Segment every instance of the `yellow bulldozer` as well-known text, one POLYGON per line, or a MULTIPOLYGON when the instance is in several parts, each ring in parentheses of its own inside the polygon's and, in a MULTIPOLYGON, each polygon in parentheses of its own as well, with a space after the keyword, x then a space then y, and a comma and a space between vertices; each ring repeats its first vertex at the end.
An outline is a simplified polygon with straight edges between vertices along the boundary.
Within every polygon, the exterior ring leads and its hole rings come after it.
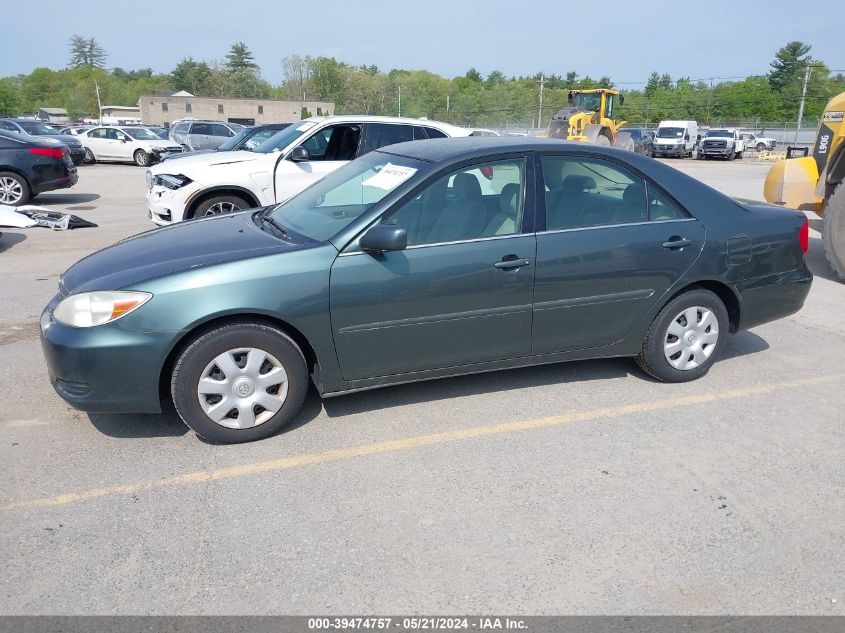
POLYGON ((832 268, 841 281, 845 281, 845 183, 845 123, 845 91, 829 100, 824 110, 811 155, 781 160, 774 164, 767 176, 764 187, 764 195, 767 201, 800 210, 811 210, 823 216, 823 237, 825 254, 832 268))
POLYGON ((634 142, 628 133, 618 131, 627 121, 618 121, 614 118, 615 110, 623 105, 625 97, 616 90, 603 88, 583 90, 571 90, 568 94, 568 105, 556 113, 551 119, 548 130, 548 137, 607 145, 612 145, 633 151, 634 142))

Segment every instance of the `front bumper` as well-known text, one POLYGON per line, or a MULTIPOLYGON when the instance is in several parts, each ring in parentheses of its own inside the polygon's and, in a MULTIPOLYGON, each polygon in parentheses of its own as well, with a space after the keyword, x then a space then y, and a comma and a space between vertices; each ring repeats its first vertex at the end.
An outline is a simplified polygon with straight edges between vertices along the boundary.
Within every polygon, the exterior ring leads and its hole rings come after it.
POLYGON ((156 413, 161 411, 159 381, 163 364, 177 332, 140 333, 123 330, 118 322, 90 328, 74 328, 55 322, 52 313, 61 298, 57 294, 41 315, 41 342, 51 384, 59 396, 75 408, 85 411, 100 411, 156 413))
POLYGON ((704 149, 699 149, 699 154, 705 156, 728 157, 736 153, 735 148, 706 148, 704 149))
POLYGON ((148 218, 156 225, 163 226, 183 220, 187 204, 200 189, 196 187, 190 187, 192 183, 182 188, 174 190, 159 185, 155 185, 147 190, 146 199, 147 197, 148 218))
POLYGON ((683 145, 676 145, 674 146, 666 146, 662 147, 658 146, 654 146, 653 153, 657 156, 683 156, 686 152, 686 147, 683 145))

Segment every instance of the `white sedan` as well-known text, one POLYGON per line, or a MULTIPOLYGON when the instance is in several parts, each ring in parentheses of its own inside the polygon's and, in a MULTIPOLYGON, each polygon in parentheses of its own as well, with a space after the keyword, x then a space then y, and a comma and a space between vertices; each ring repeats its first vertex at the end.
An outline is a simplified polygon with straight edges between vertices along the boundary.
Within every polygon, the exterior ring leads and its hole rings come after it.
POLYGON ((157 162, 168 155, 182 152, 183 148, 172 141, 160 138, 152 131, 142 127, 121 127, 101 126, 89 130, 77 136, 85 149, 85 162, 92 163, 98 161, 133 162, 138 166, 147 167, 157 162))
POLYGON ((149 219, 155 224, 164 225, 191 218, 268 205, 284 201, 353 159, 384 146, 407 141, 470 135, 471 130, 436 121, 404 118, 348 115, 305 119, 282 130, 251 151, 217 152, 186 157, 156 165, 147 171, 147 198, 149 219))

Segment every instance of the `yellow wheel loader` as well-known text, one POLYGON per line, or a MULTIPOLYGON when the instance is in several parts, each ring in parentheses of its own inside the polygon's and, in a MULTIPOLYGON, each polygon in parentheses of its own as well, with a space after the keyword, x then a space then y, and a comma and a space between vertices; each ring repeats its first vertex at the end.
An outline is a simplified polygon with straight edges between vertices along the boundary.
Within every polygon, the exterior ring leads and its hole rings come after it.
POLYGON ((601 88, 586 90, 571 90, 568 94, 568 106, 562 109, 551 119, 548 130, 548 137, 607 145, 612 145, 633 151, 635 143, 628 133, 618 131, 627 122, 614 120, 614 111, 624 103, 624 96, 615 90, 601 88))
POLYGON ((842 121, 845 114, 845 91, 831 99, 825 107, 811 155, 777 161, 768 173, 764 187, 764 195, 767 201, 796 209, 814 211, 824 217, 823 232, 824 248, 828 261, 840 280, 845 281, 845 183, 845 126, 842 121))

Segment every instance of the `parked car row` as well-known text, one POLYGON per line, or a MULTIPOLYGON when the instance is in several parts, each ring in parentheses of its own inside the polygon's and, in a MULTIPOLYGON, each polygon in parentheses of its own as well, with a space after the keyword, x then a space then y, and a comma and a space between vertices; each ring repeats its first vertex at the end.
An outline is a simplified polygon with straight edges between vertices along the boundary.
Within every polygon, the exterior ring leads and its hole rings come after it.
POLYGON ((69 153, 71 158, 76 165, 82 164, 84 157, 84 149, 78 138, 73 135, 62 134, 55 128, 38 120, 26 119, 1 118, 0 121, 0 129, 21 134, 50 138, 57 140, 68 147, 69 153))
POLYGON ((469 136, 470 130, 435 121, 391 117, 357 116, 311 117, 280 130, 249 151, 238 150, 189 155, 175 160, 168 160, 147 170, 147 198, 149 219, 156 224, 163 225, 187 219, 273 204, 291 197, 351 160, 388 145, 407 141, 435 138, 469 136))
POLYGON ((37 136, 0 128, 0 204, 12 206, 24 205, 41 192, 72 187, 78 180, 78 172, 67 145, 52 136, 37 136))

